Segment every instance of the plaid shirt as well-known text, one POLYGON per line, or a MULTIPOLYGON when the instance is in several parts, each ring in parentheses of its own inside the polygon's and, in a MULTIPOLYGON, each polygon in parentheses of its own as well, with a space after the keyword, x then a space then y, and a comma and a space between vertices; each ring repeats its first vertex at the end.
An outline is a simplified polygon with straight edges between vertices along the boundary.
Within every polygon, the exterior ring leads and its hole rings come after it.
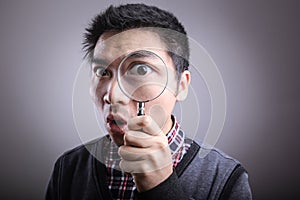
MULTIPOLYGON (((112 142, 108 142, 103 145, 106 151, 105 163, 107 170, 107 183, 113 199, 122 200, 128 200, 133 199, 134 191, 136 188, 133 178, 130 174, 125 173, 120 170, 119 165, 121 159, 118 154, 118 148, 116 144, 112 142)), ((184 132, 180 129, 179 125, 175 117, 173 117, 174 123, 173 127, 166 136, 168 139, 169 146, 172 154, 173 166, 176 167, 178 163, 179 163, 191 144, 185 143, 185 136, 184 132)))

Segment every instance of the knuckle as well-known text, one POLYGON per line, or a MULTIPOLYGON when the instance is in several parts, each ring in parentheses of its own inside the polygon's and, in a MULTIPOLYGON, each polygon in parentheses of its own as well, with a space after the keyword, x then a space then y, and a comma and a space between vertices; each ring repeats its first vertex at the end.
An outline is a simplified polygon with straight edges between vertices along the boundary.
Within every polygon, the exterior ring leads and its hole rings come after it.
POLYGON ((145 116, 140 119, 142 120, 138 122, 138 125, 142 127, 146 127, 151 125, 152 121, 152 120, 149 116, 145 116))
POLYGON ((129 142, 130 141, 130 137, 128 133, 125 133, 123 137, 124 141, 129 142))
POLYGON ((119 166, 121 170, 126 172, 127 171, 128 171, 126 167, 125 161, 121 160, 119 164, 119 166))
POLYGON ((118 154, 120 157, 124 157, 125 152, 124 147, 125 146, 120 146, 118 150, 118 154))
POLYGON ((168 146, 168 142, 165 138, 160 140, 159 141, 157 144, 160 149, 165 148, 168 146))

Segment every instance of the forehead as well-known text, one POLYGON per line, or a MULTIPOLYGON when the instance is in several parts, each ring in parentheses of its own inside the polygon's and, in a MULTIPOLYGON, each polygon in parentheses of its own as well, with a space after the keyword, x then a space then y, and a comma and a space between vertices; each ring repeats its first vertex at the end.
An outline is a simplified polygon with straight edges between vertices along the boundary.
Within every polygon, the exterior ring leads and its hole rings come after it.
POLYGON ((157 54, 166 60, 170 59, 167 53, 166 54, 167 49, 165 43, 161 39, 158 33, 145 29, 131 29, 126 31, 120 32, 106 32, 101 35, 95 47, 93 58, 99 58, 108 62, 112 62, 134 51, 141 50, 148 50, 153 52, 157 54))

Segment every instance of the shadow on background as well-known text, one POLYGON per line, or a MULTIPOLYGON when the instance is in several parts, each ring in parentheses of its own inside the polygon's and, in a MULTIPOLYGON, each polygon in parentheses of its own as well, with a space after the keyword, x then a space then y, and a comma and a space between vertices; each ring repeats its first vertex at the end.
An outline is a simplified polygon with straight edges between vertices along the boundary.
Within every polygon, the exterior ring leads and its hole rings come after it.
MULTIPOLYGON (((299 54, 300 50, 299 1, 236 1, 230 0, 221 2, 197 1, 184 2, 180 1, 153 1, 153 4, 173 12, 183 22, 190 36, 203 45, 213 58, 220 70, 224 80, 228 99, 228 111, 224 129, 217 147, 241 161, 248 171, 255 199, 283 199, 299 198, 298 188, 300 176, 296 168, 300 164, 299 151, 299 137, 300 86, 299 81, 300 67, 299 54)), ((65 151, 81 143, 73 123, 71 103, 73 82, 82 58, 81 43, 84 29, 92 17, 107 6, 112 1, 89 1, 88 3, 76 1, 9 1, 0 3, 1 46, 0 63, 1 69, 0 74, 1 102, 0 106, 1 128, 1 172, 0 199, 41 199, 43 195, 56 158, 65 151)), ((114 0, 114 4, 120 3, 114 0)))

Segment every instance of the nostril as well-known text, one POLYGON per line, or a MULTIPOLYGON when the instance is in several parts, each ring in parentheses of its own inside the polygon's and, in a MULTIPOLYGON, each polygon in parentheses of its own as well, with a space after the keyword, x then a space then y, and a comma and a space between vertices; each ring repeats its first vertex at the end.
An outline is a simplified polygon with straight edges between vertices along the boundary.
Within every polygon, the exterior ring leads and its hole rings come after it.
POLYGON ((111 103, 110 99, 108 94, 104 95, 103 99, 104 103, 109 104, 111 103))

